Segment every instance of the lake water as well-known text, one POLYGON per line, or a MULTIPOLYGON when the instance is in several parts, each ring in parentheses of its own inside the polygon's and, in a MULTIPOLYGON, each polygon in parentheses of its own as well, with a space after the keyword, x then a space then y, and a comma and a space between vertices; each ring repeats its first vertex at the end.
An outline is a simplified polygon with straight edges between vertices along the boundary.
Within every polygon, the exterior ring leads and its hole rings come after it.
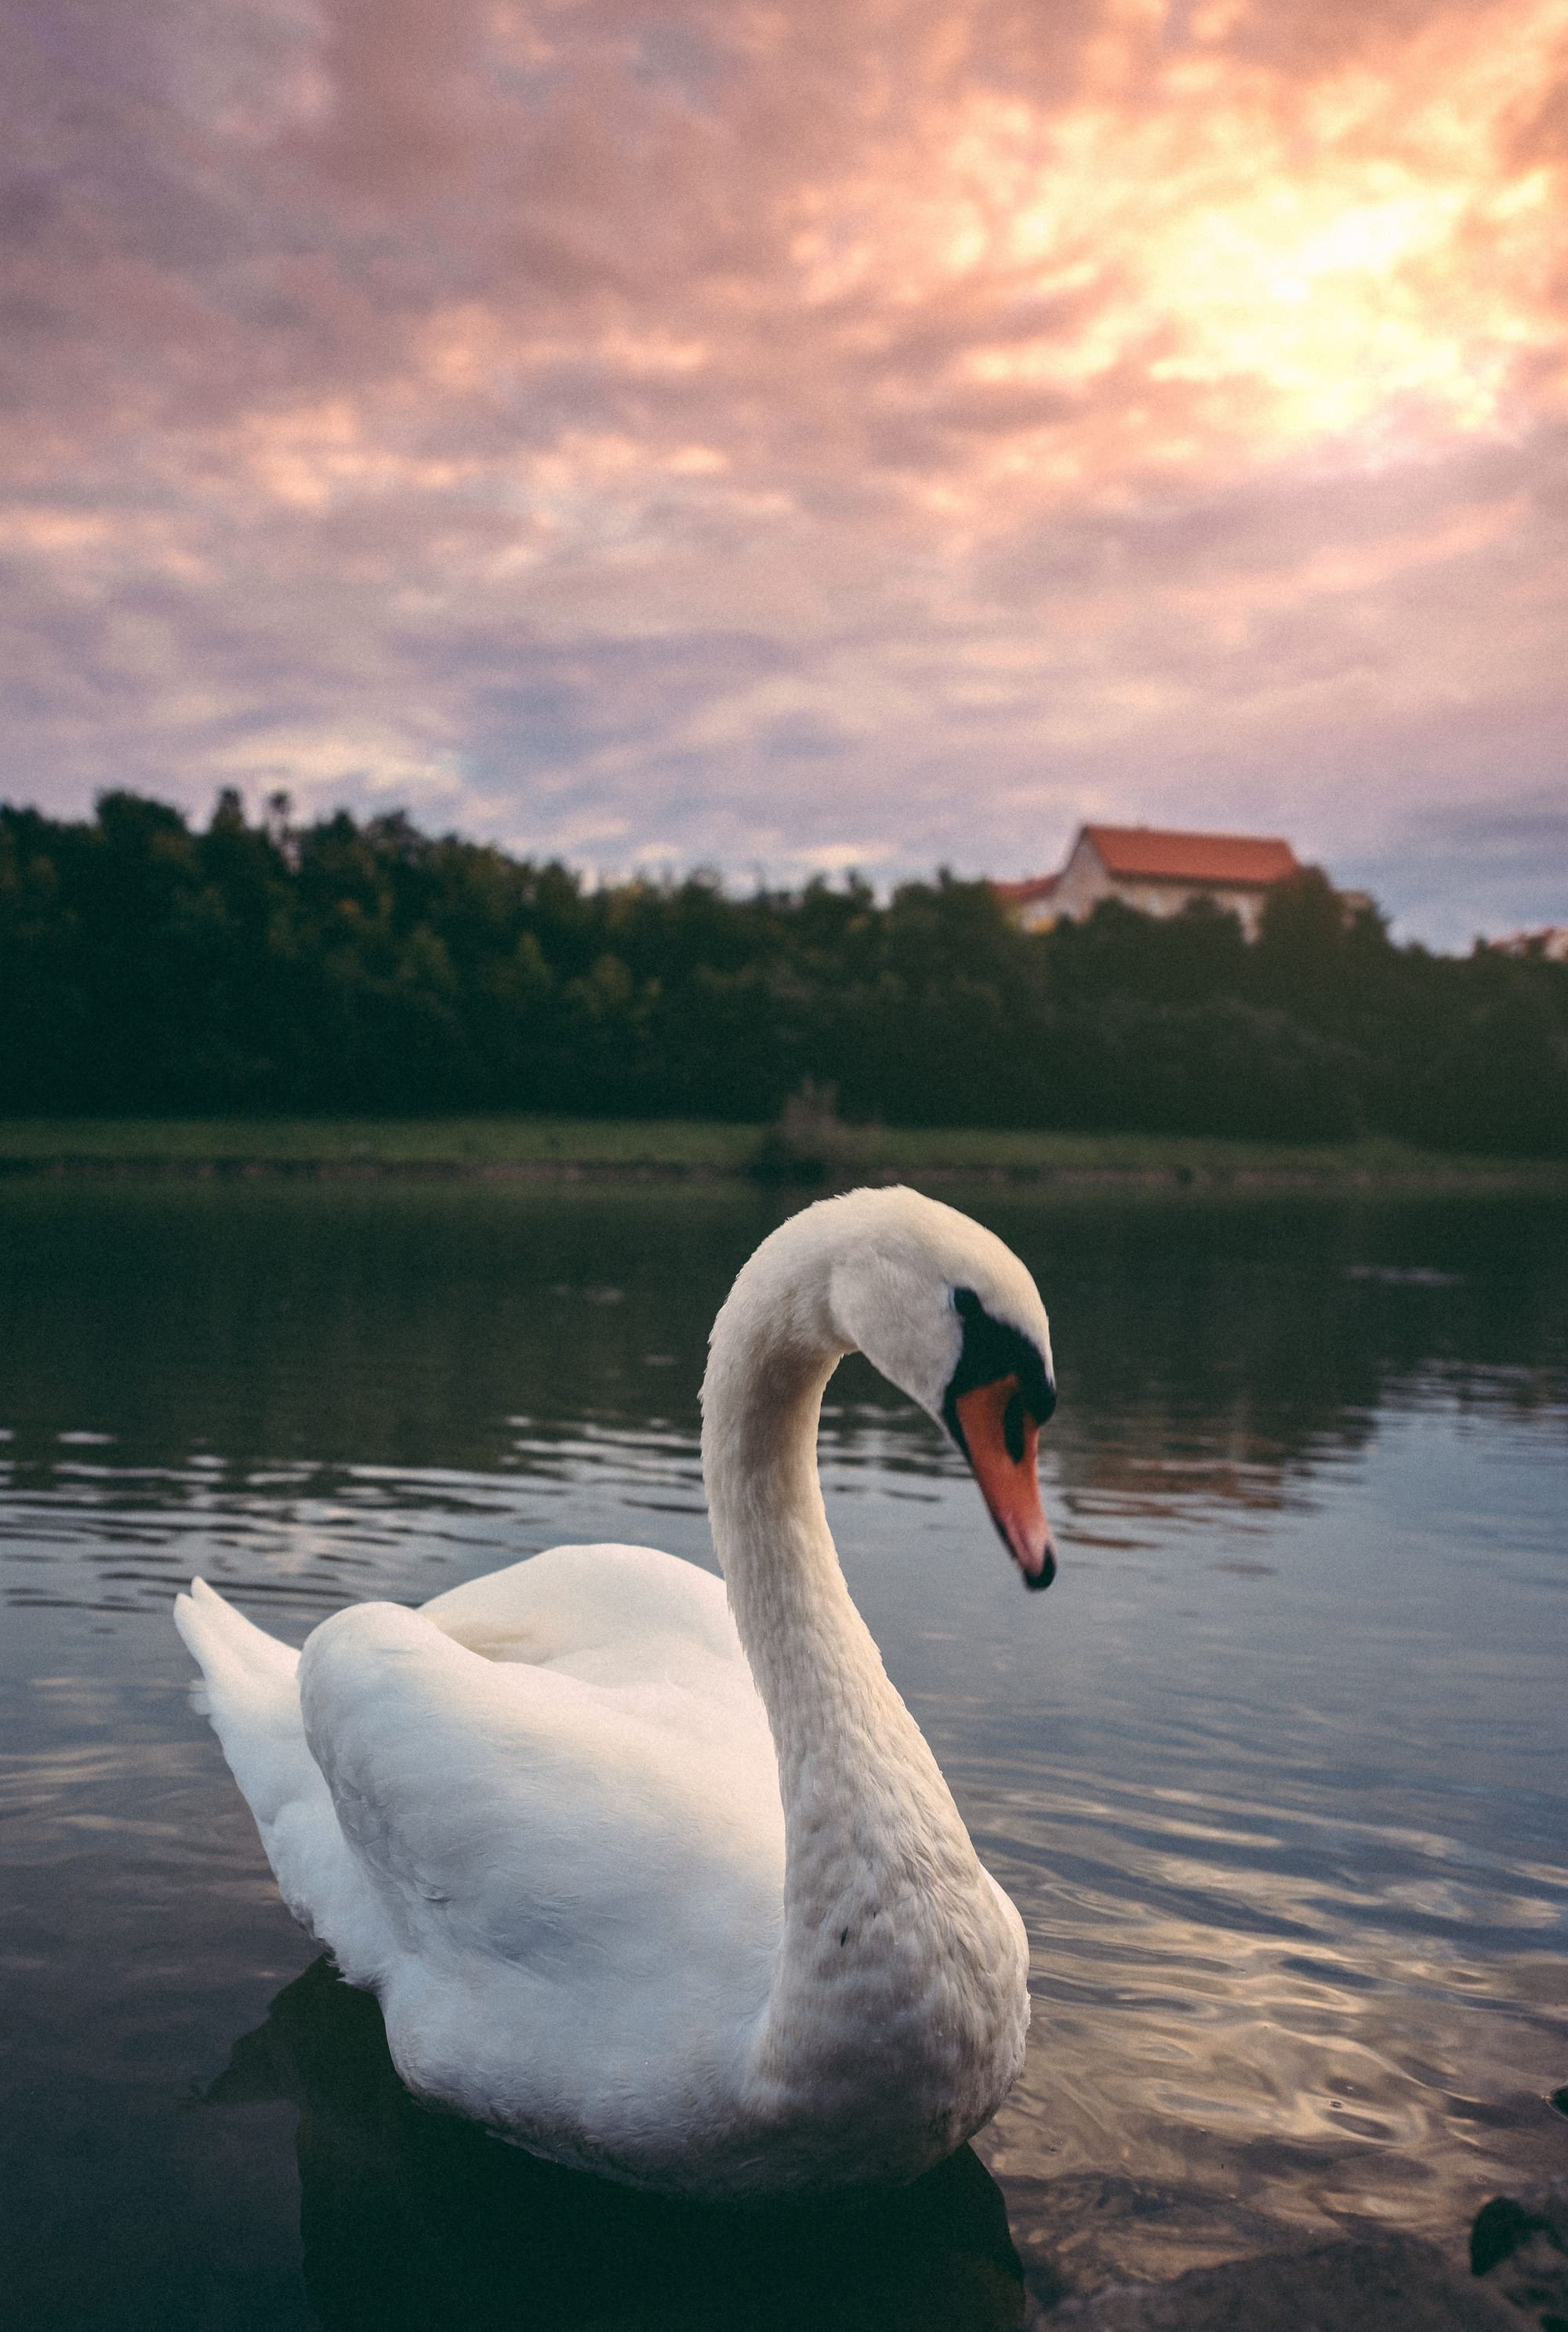
POLYGON ((1376 2222, 1456 2244, 1488 2194, 1568 2170, 1568 2124, 1549 2098, 1567 2080, 1568 1213, 1544 1202, 1046 1201, 990 1190, 949 1193, 1007 1237, 1036 1273, 1054 1321, 1062 1404, 1041 1445, 1063 1572, 1048 1597, 1023 1596, 952 1450, 857 1360, 829 1387, 822 1470, 849 1582, 1034 1944, 1035 2021, 1026 2076, 992 2128, 933 2182, 866 2211, 738 2221, 645 2202, 550 2170, 411 2106, 387 2069, 374 2006, 335 1983, 283 1910, 214 1738, 190 1706, 169 1599, 197 1571, 292 1640, 345 1600, 414 1601, 558 1541, 638 1538, 708 1563, 695 1410, 707 1327, 734 1271, 779 1209, 752 1192, 489 1186, 65 1183, 0 1185, 0 1772, 5 2199, 22 2252, 5 2286, 29 2332, 434 2326, 1007 2327, 1111 2275, 1163 2275, 1306 2232, 1376 2222))

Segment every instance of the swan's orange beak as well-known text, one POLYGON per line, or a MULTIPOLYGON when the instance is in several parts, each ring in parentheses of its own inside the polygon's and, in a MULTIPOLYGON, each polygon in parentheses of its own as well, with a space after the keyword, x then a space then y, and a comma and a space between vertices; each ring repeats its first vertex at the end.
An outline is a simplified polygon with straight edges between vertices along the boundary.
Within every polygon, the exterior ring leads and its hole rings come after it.
POLYGON ((1037 1592, 1049 1586, 1056 1570, 1053 1536, 1042 1507, 1037 1474, 1038 1425, 1024 1408, 1018 1376, 1010 1374, 960 1396, 954 1404, 962 1431, 967 1456, 995 1525, 1018 1565, 1026 1585, 1037 1592))

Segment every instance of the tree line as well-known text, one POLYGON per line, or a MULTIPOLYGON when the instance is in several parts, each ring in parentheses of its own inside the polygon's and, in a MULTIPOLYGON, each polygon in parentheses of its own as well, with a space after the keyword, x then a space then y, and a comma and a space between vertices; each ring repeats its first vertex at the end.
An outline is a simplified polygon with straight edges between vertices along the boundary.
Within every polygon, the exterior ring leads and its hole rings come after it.
POLYGON ((901 885, 884 903, 858 880, 731 897, 713 876, 591 888, 568 868, 416 828, 404 814, 292 824, 282 796, 253 824, 235 793, 223 793, 205 831, 166 803, 111 791, 86 821, 0 806, 0 1111, 7 1114, 397 1113, 503 1110, 768 1121, 807 1079, 836 1087, 844 1116, 897 1123, 1163 1132, 1328 1141, 1378 1131, 1440 1148, 1568 1155, 1568 966, 1478 944, 1463 959, 1393 942, 1377 910, 1346 901, 1314 869, 1272 893, 1256 940, 1209 903, 1158 920, 1106 902, 1087 921, 1030 935, 1013 926, 989 884, 949 876, 901 885))

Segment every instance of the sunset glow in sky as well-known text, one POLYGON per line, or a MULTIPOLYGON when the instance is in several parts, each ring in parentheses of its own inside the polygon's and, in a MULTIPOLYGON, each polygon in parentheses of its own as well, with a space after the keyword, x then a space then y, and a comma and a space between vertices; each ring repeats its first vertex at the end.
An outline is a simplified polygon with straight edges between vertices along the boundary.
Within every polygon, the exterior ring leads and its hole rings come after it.
POLYGON ((1440 944, 1568 915, 1568 0, 785 0, 782 5, 448 0, 35 0, 7 11, 0 352, 6 746, 0 796, 77 812, 114 783, 207 808, 219 784, 291 791, 301 809, 387 808, 607 872, 703 863, 777 881, 856 865, 879 882, 935 865, 1012 876, 1054 866, 1081 817, 1279 832, 1440 944))

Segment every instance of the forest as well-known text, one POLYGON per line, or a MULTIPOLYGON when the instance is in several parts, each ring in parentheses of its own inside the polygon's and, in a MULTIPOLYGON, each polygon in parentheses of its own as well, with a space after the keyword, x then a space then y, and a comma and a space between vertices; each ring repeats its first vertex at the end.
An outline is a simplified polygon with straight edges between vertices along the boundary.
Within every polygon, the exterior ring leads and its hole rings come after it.
POLYGON ((713 875, 591 887, 568 868, 417 828, 404 814, 294 824, 281 795, 252 824, 237 794, 223 793, 204 831, 173 807, 127 792, 107 792, 88 821, 0 805, 0 1113, 5 1115, 538 1113, 767 1122, 806 1081, 833 1089, 849 1122, 1193 1133, 1329 1142, 1376 1132, 1451 1151, 1568 1156, 1568 965, 1477 944, 1465 958, 1393 942, 1378 911, 1346 901, 1314 869, 1273 894, 1256 940, 1209 905, 1158 921, 1106 903, 1087 922, 1029 935, 1012 926, 988 884, 940 874, 879 897, 859 880, 731 896, 713 875))

